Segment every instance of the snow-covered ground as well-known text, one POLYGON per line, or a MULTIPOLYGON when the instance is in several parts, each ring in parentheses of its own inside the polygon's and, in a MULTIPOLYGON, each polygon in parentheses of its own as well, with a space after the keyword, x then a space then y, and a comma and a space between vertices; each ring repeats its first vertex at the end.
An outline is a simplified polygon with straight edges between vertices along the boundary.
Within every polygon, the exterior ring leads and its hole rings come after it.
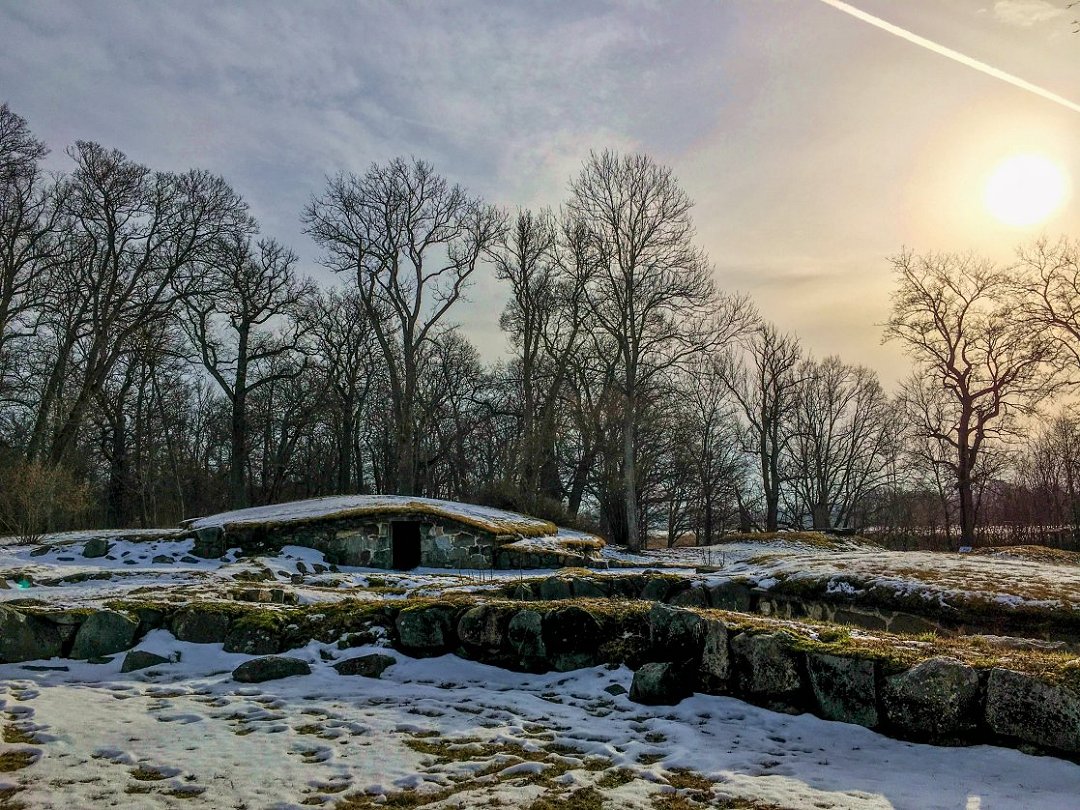
POLYGON ((888 550, 840 538, 832 548, 823 548, 814 544, 780 538, 761 542, 738 541, 705 547, 651 550, 640 555, 625 555, 613 550, 609 554, 639 565, 645 560, 671 565, 719 567, 720 572, 709 576, 710 580, 744 577, 767 589, 784 580, 824 580, 825 588, 840 589, 852 594, 875 587, 889 590, 901 595, 915 595, 946 605, 973 598, 1007 607, 1026 606, 1056 610, 1080 610, 1080 567, 1070 560, 1030 559, 1018 554, 966 554, 888 550))
POLYGON ((802 716, 781 715, 723 697, 696 696, 675 707, 648 708, 632 703, 614 687, 630 688, 629 670, 597 668, 536 676, 515 673, 451 657, 417 660, 373 646, 345 651, 315 643, 290 653, 311 663, 312 674, 252 686, 234 682, 228 673, 249 656, 223 653, 220 645, 183 644, 164 631, 154 631, 139 648, 180 657, 179 662, 125 675, 118 672, 123 655, 103 665, 59 660, 0 666, 0 711, 5 727, 28 741, 2 749, 27 752, 30 766, 0 775, 0 788, 23 788, 13 798, 32 808, 140 807, 301 808, 363 794, 374 800, 409 788, 443 800, 438 807, 529 806, 539 795, 554 800, 591 786, 608 799, 607 807, 650 808, 652 799, 677 790, 707 802, 733 797, 780 808, 1059 809, 1075 807, 1080 765, 993 747, 950 749, 898 742, 858 727, 802 716), (326 657, 344 658, 377 650, 398 659, 379 679, 338 675, 326 657))

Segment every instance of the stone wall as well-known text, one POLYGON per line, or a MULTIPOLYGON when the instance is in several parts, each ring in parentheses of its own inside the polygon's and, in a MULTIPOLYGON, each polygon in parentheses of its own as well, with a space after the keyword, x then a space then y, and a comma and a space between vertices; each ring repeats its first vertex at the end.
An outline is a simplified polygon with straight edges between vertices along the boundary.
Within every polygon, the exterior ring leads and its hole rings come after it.
POLYGON ((838 592, 827 597, 786 593, 756 587, 750 583, 736 579, 717 582, 656 572, 640 574, 618 574, 600 577, 582 574, 578 576, 560 574, 543 579, 530 579, 507 586, 503 593, 512 599, 529 600, 611 596, 659 601, 678 606, 731 610, 784 619, 835 623, 868 630, 911 635, 934 633, 943 635, 984 634, 1039 639, 1068 648, 1080 650, 1080 618, 1074 613, 1047 609, 1039 615, 1012 613, 1006 605, 994 613, 967 613, 960 607, 945 607, 929 601, 923 614, 851 599, 838 592))
MULTIPOLYGON (((142 605, 129 609, 54 611, 0 607, 0 663, 61 656, 93 659, 127 650, 150 629, 165 627, 184 642, 223 644, 226 651, 267 656, 302 645, 314 638, 343 648, 373 641, 372 626, 382 627, 399 650, 417 657, 452 654, 526 672, 561 671, 605 664, 624 664, 635 670, 630 698, 645 704, 671 704, 694 692, 732 696, 783 712, 809 712, 824 718, 866 726, 892 737, 941 744, 992 743, 1052 753, 1080 761, 1080 661, 979 656, 968 662, 925 645, 918 654, 895 638, 872 650, 824 641, 810 628, 759 619, 748 624, 745 616, 612 599, 533 603, 452 599, 254 609, 240 604, 142 605)), ((126 661, 124 672, 137 665, 126 661)))
POLYGON ((272 552, 287 544, 320 550, 331 564, 391 569, 392 563, 391 524, 397 520, 411 520, 420 523, 421 545, 421 565, 425 567, 487 569, 494 567, 496 549, 503 543, 517 538, 486 533, 479 529, 424 513, 396 515, 392 518, 377 516, 263 525, 233 525, 224 531, 218 528, 202 529, 195 532, 195 555, 208 558, 222 556, 228 548, 239 547, 247 554, 272 552))

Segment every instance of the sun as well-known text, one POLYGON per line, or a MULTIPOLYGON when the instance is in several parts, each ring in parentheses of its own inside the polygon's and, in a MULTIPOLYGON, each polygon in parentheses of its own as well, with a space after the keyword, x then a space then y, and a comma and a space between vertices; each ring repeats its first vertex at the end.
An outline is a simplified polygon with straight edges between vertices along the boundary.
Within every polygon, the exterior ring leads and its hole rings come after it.
POLYGON ((1064 171, 1049 159, 1037 154, 1019 154, 1008 158, 996 166, 989 178, 985 187, 984 200, 986 207, 993 216, 1001 222, 1012 227, 1027 227, 1043 222, 1063 203, 1068 191, 1068 182, 1064 171))

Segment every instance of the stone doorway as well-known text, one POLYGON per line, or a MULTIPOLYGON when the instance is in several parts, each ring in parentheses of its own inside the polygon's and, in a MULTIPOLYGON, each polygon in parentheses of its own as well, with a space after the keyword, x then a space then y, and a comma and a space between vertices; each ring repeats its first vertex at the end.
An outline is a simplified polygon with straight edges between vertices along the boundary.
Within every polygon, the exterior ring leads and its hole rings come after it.
POLYGON ((392 564, 393 569, 406 570, 415 568, 421 564, 421 540, 420 523, 416 521, 401 520, 391 522, 392 564))

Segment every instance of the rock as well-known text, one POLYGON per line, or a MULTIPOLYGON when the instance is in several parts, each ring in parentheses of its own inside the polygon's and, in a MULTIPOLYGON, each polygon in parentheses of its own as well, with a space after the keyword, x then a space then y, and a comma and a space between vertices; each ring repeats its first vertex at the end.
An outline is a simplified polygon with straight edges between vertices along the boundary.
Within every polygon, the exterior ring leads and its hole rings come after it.
POLYGON ((150 652, 139 650, 132 650, 125 657, 121 667, 121 672, 126 673, 136 671, 163 664, 170 663, 168 658, 150 652))
POLYGON ((1074 754, 1080 753, 1080 688, 1063 683, 1049 683, 1034 676, 1001 668, 993 668, 990 673, 987 688, 985 710, 986 723, 997 734, 1018 739, 1044 748, 1074 754))
POLYGON ((170 556, 166 555, 157 555, 152 558, 152 563, 157 564, 170 564, 175 562, 174 558, 170 556))
POLYGON ((226 553, 226 544, 223 530, 217 526, 196 530, 191 554, 195 557, 206 559, 219 558, 226 553))
POLYGON ((387 655, 374 653, 344 660, 333 665, 334 669, 341 675, 358 675, 373 678, 379 678, 386 669, 396 663, 396 659, 387 655))
POLYGON ((443 654, 455 646, 453 617, 456 609, 452 606, 444 604, 435 604, 417 608, 409 608, 400 612, 395 621, 395 625, 401 647, 406 651, 418 656, 431 656, 443 654))
POLYGON ((95 657, 88 658, 87 662, 91 664, 104 664, 111 663, 115 656, 93 656, 95 657))
POLYGON ((64 641, 69 637, 69 633, 63 632, 59 626, 39 616, 24 613, 0 605, 0 662, 16 662, 57 657, 61 655, 64 641))
POLYGON ((180 558, 180 562, 187 564, 194 564, 200 562, 199 558, 189 555, 185 555, 180 558))
POLYGON ((567 671, 596 664, 598 650, 603 640, 600 625, 592 614, 577 605, 570 605, 552 610, 544 616, 542 633, 544 646, 551 664, 556 670, 567 671))
POLYGON ((627 694, 627 690, 620 684, 612 684, 602 690, 613 696, 618 696, 627 694))
POLYGON ((902 673, 885 678, 881 700, 887 722, 909 738, 938 742, 957 742, 967 738, 976 729, 980 713, 979 696, 979 678, 974 669, 953 658, 937 657, 925 661, 902 673))
POLYGON ((673 705, 692 694, 688 676, 683 667, 676 663, 669 662, 657 663, 643 664, 634 674, 629 694, 630 700, 647 705, 673 705))
POLYGON ((683 610, 658 602, 651 607, 648 616, 651 648, 649 652, 653 660, 669 661, 674 660, 681 661, 696 660, 700 658, 705 628, 705 620, 697 614, 687 610, 683 610))
POLYGON ((797 703, 802 684, 798 663, 798 655, 792 648, 795 637, 784 631, 756 634, 744 632, 733 637, 730 644, 735 666, 738 687, 740 691, 749 695, 778 701, 789 706, 797 703))
POLYGON ((172 632, 179 640, 197 643, 223 643, 227 634, 229 626, 229 618, 227 614, 221 611, 195 605, 179 611, 172 619, 172 632))
POLYGON ((540 599, 548 601, 558 601, 570 599, 572 595, 571 585, 569 580, 556 576, 551 576, 541 581, 539 591, 540 599))
POLYGON ((297 572, 301 574, 308 574, 309 570, 306 564, 302 561, 297 561, 296 566, 297 572))
POLYGON ((165 616, 164 611, 157 608, 146 606, 138 606, 132 611, 139 621, 139 625, 136 634, 136 638, 140 638, 150 631, 162 627, 164 623, 165 616))
POLYGON ((90 540, 86 543, 82 552, 82 556, 86 558, 98 558, 105 557, 110 551, 111 545, 106 538, 98 537, 90 540))
POLYGON ((670 604, 678 606, 706 608, 710 606, 710 602, 708 593, 704 588, 698 587, 690 587, 673 596, 668 600, 670 604))
POLYGON ((538 672, 548 669, 547 652, 543 639, 542 617, 539 612, 532 610, 522 610, 515 613, 508 624, 506 635, 509 646, 517 655, 519 665, 526 670, 538 672))
POLYGON ((572 579, 572 593, 575 598, 608 598, 609 592, 602 582, 590 578, 582 577, 572 579))
POLYGON ((114 611, 103 610, 91 613, 79 627, 69 657, 77 659, 86 659, 113 654, 130 648, 134 642, 139 623, 135 617, 114 611))
POLYGON ((29 556, 33 557, 42 556, 52 551, 52 546, 48 545, 41 545, 36 547, 29 552, 29 556))
POLYGON ((673 582, 669 579, 663 576, 655 576, 648 579, 641 592, 641 599, 649 601, 666 601, 673 588, 673 582))
POLYGON ((462 615, 457 624, 457 634, 463 645, 471 652, 490 656, 498 653, 503 646, 507 626, 510 618, 506 611, 494 605, 479 605, 468 610, 462 615))
POLYGON ((977 639, 989 645, 1006 649, 1040 651, 1058 651, 1067 650, 1068 644, 1064 641, 1052 641, 1037 639, 982 634, 968 636, 972 639, 977 639))
POLYGON ((879 720, 876 702, 875 666, 873 661, 835 656, 822 653, 810 652, 806 657, 810 683, 821 716, 827 719, 870 727, 876 726, 879 720))
POLYGON ((712 586, 707 589, 709 594, 710 605, 715 608, 737 612, 750 612, 752 608, 751 589, 748 585, 735 581, 727 581, 712 586))
POLYGON ((224 651, 264 656, 273 654, 278 652, 281 646, 281 642, 278 634, 274 628, 248 621, 242 618, 230 627, 224 638, 224 651))
POLYGON ((719 619, 709 619, 704 621, 701 659, 699 669, 699 676, 702 687, 711 692, 725 690, 730 674, 729 637, 727 626, 719 619))
POLYGON ((250 660, 237 667, 232 674, 234 680, 245 683, 259 683, 293 676, 311 674, 310 666, 303 660, 291 657, 271 655, 250 660))
POLYGON ((508 598, 519 601, 531 601, 538 598, 530 583, 526 582, 519 582, 511 586, 507 593, 508 598))

